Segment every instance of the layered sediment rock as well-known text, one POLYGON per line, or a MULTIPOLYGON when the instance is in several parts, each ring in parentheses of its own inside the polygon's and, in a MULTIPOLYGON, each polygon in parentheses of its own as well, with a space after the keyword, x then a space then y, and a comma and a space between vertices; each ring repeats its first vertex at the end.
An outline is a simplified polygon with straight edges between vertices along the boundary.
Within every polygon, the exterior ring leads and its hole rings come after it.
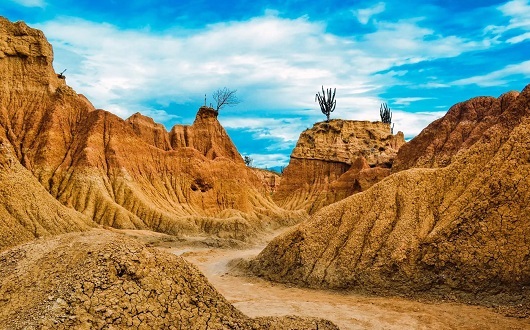
POLYGON ((212 160, 220 157, 224 157, 243 165, 244 161, 226 132, 217 119, 218 111, 208 107, 201 107, 198 112, 194 122, 191 126, 181 125, 177 125, 173 127, 170 133, 170 139, 173 149, 186 147, 190 147, 199 151, 207 158, 212 160))
POLYGON ((167 131, 163 125, 155 122, 152 118, 145 116, 140 113, 135 113, 124 122, 128 123, 132 127, 134 132, 145 142, 151 145, 160 149, 168 151, 172 149, 170 142, 170 137, 167 131))
POLYGON ((159 329, 339 329, 330 322, 318 319, 294 317, 275 317, 251 319, 235 308, 213 288, 199 271, 180 257, 147 247, 135 240, 103 230, 95 230, 85 233, 70 233, 53 239, 36 241, 0 253, 0 324, 7 329, 45 328, 50 329, 91 329, 114 328, 159 329))
POLYGON ((302 132, 296 146, 291 155, 291 159, 282 176, 282 180, 273 198, 280 206, 290 209, 303 209, 312 213, 324 206, 366 189, 372 184, 390 174, 390 169, 399 148, 405 143, 403 133, 392 135, 389 124, 378 122, 339 120, 316 123, 312 128, 302 132))
MULTIPOLYGON (((282 210, 271 200, 268 187, 246 166, 226 132, 217 120, 217 112, 209 108, 200 108, 194 123, 189 126, 177 125, 168 133, 163 126, 137 113, 125 121, 106 111, 95 109, 87 99, 67 86, 64 77, 56 74, 52 68, 53 51, 42 32, 28 27, 23 23, 12 23, 0 17, 0 135, 18 160, 54 198, 98 224, 121 228, 149 229, 176 235, 187 233, 207 233, 224 237, 245 239, 264 226, 292 223, 300 219, 300 215, 282 210)), ((35 222, 45 221, 40 216, 22 225, 32 232, 35 222)))
MULTIPOLYGON (((454 154, 449 165, 443 168, 427 169, 414 168, 391 175, 361 194, 356 194, 320 210, 308 220, 271 242, 252 264, 254 272, 273 280, 317 287, 340 288, 360 288, 378 291, 390 291, 407 294, 422 292, 462 295, 477 302, 490 301, 519 304, 528 308, 530 276, 530 188, 530 85, 521 93, 508 93, 491 102, 492 106, 503 103, 502 109, 472 145, 454 154)), ((474 109, 475 99, 453 108, 446 116, 451 118, 453 109, 474 109)), ((448 159, 433 153, 430 159, 448 159)), ((446 117, 437 122, 446 122, 446 117)))

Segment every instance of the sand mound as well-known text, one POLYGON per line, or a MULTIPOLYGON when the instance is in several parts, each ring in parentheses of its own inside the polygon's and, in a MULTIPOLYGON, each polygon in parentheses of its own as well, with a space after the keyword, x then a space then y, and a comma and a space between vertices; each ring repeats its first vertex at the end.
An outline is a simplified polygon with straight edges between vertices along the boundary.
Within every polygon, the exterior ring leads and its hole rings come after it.
POLYGON ((39 240, 0 253, 0 325, 10 329, 44 328, 53 329, 91 329, 114 328, 159 329, 337 329, 329 321, 293 317, 249 319, 231 305, 213 288, 196 268, 177 256, 146 247, 137 241, 121 235, 102 230, 94 230, 84 233, 67 234, 48 240, 39 240))
POLYGON ((27 169, 20 165, 10 145, 2 136, 0 131, 0 251, 7 248, 35 238, 75 231, 88 230, 93 224, 89 218, 77 212, 62 205, 45 190, 27 169))

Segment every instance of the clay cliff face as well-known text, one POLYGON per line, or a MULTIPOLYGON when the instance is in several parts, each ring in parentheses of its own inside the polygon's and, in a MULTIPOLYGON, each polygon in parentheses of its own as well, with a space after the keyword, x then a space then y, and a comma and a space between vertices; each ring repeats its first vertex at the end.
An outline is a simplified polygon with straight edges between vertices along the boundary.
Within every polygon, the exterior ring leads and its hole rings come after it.
POLYGON ((164 126, 155 122, 152 118, 145 116, 140 113, 136 113, 124 121, 131 126, 134 132, 145 142, 151 145, 160 149, 168 151, 172 149, 170 141, 170 137, 164 126))
POLYGON ((110 328, 159 329, 318 329, 339 329, 330 322, 317 319, 294 317, 269 317, 252 319, 243 314, 224 299, 198 270, 181 258, 154 248, 147 248, 135 240, 103 230, 95 230, 84 234, 72 233, 48 240, 40 240, 0 253, 0 324, 6 329, 97 329, 110 328))
POLYGON ((389 125, 379 122, 336 120, 317 123, 312 128, 302 132, 296 146, 291 155, 291 159, 282 176, 282 180, 273 198, 282 207, 290 209, 303 209, 312 213, 324 206, 366 189, 373 184, 390 174, 390 168, 399 148, 405 143, 403 133, 391 134, 389 125))
POLYGON ((32 239, 74 231, 83 231, 95 226, 90 219, 72 209, 65 207, 50 195, 30 172, 19 163, 11 146, 4 138, 0 136, 0 250, 32 239))
MULTIPOLYGON (((53 54, 51 46, 40 31, 29 28, 23 23, 12 23, 0 17, 0 137, 12 151, 16 160, 32 174, 51 196, 67 207, 77 211, 76 216, 81 219, 90 218, 94 223, 119 228, 149 229, 176 235, 187 233, 207 233, 225 237, 245 239, 263 226, 292 222, 299 218, 298 214, 290 213, 278 208, 269 197, 268 188, 244 163, 232 142, 217 120, 217 112, 208 108, 200 108, 192 126, 176 126, 168 133, 163 126, 137 113, 125 121, 106 111, 95 109, 87 99, 67 86, 65 81, 55 73, 52 67, 53 54)), ((23 225, 31 232, 35 223, 45 221, 40 216, 23 225)), ((13 236, 13 241, 21 237, 13 236)))
MULTIPOLYGON (((507 101, 495 120, 469 148, 462 150, 452 157, 451 164, 443 168, 429 169, 414 168, 391 175, 366 191, 355 195, 322 209, 311 218, 269 244, 253 263, 253 271, 274 280, 318 287, 347 288, 361 288, 371 290, 389 290, 407 294, 424 291, 468 295, 476 301, 489 299, 528 306, 530 275, 530 244, 530 117, 530 85, 520 94, 510 93, 498 99, 507 101)), ((476 99, 459 105, 470 110, 476 99)))
POLYGON ((413 167, 443 167, 449 165, 454 157, 459 151, 468 149, 481 138, 486 130, 498 123, 499 118, 509 107, 517 96, 518 92, 509 92, 499 98, 489 97, 477 97, 465 102, 459 103, 450 108, 447 114, 429 125, 415 138, 401 148, 392 168, 392 172, 396 172, 413 167))
POLYGON ((273 171, 258 168, 254 168, 252 167, 253 172, 254 172, 267 188, 269 193, 271 194, 275 192, 278 188, 280 184, 281 180, 281 175, 273 171))

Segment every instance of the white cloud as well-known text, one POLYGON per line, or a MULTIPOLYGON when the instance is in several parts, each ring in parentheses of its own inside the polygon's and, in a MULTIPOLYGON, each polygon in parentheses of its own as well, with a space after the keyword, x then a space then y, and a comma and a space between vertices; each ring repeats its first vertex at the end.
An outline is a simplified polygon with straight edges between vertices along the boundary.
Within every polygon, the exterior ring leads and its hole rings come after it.
POLYGON ((451 84, 458 85, 469 85, 473 84, 484 87, 495 86, 506 84, 509 80, 511 76, 522 75, 526 77, 530 77, 530 60, 517 64, 509 65, 502 69, 483 75, 457 80, 451 84))
POLYGON ((395 98, 393 99, 393 103, 397 105, 402 105, 407 106, 414 102, 433 99, 434 98, 418 97, 404 97, 402 98, 395 98))
POLYGON ((252 166, 260 168, 271 168, 279 165, 280 164, 285 164, 289 163, 289 159, 290 159, 289 155, 276 153, 268 154, 261 154, 254 153, 245 155, 251 157, 253 161, 252 166))
POLYGON ((232 117, 224 118, 225 117, 219 119, 224 128, 241 129, 251 133, 253 138, 257 140, 262 139, 277 140, 278 142, 268 148, 271 150, 290 150, 295 144, 298 139, 301 132, 307 128, 301 118, 285 118, 281 119, 252 117, 243 118, 239 117, 232 117))
MULTIPOLYGON (((311 22, 306 18, 286 19, 271 14, 246 20, 213 24, 199 30, 184 30, 176 28, 162 32, 151 33, 147 30, 123 30, 107 23, 96 23, 76 18, 64 18, 37 25, 47 36, 53 45, 56 56, 55 65, 57 72, 67 68, 67 83, 88 97, 97 107, 109 110, 124 118, 138 111, 154 117, 155 121, 166 121, 176 118, 161 108, 171 104, 203 103, 204 94, 224 86, 238 90, 238 96, 244 101, 237 108, 245 107, 238 118, 223 115, 220 119, 222 124, 229 128, 240 128, 251 132, 255 139, 274 139, 279 142, 270 149, 286 150, 294 145, 301 131, 324 118, 314 100, 314 95, 322 87, 337 87, 337 109, 330 117, 363 120, 379 120, 379 106, 381 102, 377 95, 396 82, 404 72, 391 70, 395 66, 439 58, 458 56, 464 52, 484 48, 484 43, 439 34, 432 30, 421 27, 421 19, 403 20, 396 22, 375 22, 376 31, 365 36, 341 37, 328 33, 324 24, 311 22), (280 114, 271 119, 262 113, 265 109, 284 110, 296 119, 285 118, 280 114), (389 70, 385 75, 379 72, 389 70)), ((418 124, 428 122, 417 118, 432 118, 427 115, 404 116, 396 116, 396 128, 403 129, 408 136, 418 130, 418 124)), ((383 7, 375 6, 374 14, 383 7)))
POLYGON ((15 3, 25 7, 38 7, 43 8, 46 6, 46 2, 43 0, 7 0, 15 3))
POLYGON ((394 129, 394 133, 400 131, 404 132, 406 138, 411 138, 417 135, 427 126, 435 120, 444 116, 447 112, 447 110, 441 111, 418 112, 414 113, 407 112, 399 110, 392 110, 392 120, 395 125, 394 129))
POLYGON ((434 82, 428 82, 426 83, 417 85, 416 88, 430 88, 428 89, 435 88, 448 88, 452 86, 450 84, 434 82))
POLYGON ((530 39, 530 32, 527 32, 522 34, 508 39, 506 42, 513 44, 519 43, 524 41, 530 39))
POLYGON ((530 3, 526 0, 512 0, 496 8, 509 20, 508 24, 498 25, 490 25, 485 28, 485 33, 493 33, 495 36, 495 40, 499 39, 504 34, 508 33, 512 34, 516 32, 521 33, 508 39, 505 41, 512 44, 521 42, 530 39, 530 34, 526 31, 530 31, 530 3))
POLYGON ((372 16, 379 14, 385 11, 385 3, 381 2, 380 2, 369 8, 361 9, 353 11, 354 14, 357 18, 361 24, 367 24, 372 16))
POLYGON ((339 37, 325 32, 325 26, 319 23, 312 23, 303 18, 291 20, 270 16, 263 16, 246 21, 215 24, 199 31, 176 30, 163 33, 151 34, 145 31, 120 30, 110 24, 99 24, 77 19, 63 19, 38 25, 50 39, 56 51, 56 68, 68 68, 67 82, 103 106, 117 100, 134 102, 148 98, 179 103, 209 93, 217 87, 228 85, 239 90, 238 94, 253 105, 272 106, 314 106, 311 95, 324 83, 361 95, 384 87, 373 76, 376 72, 388 69, 396 65, 441 57, 456 56, 465 51, 482 47, 454 36, 445 37, 418 26, 415 21, 401 21, 397 23, 378 23, 379 30, 360 40, 339 37), (257 90, 263 93, 243 97, 242 92, 252 92, 257 90))
POLYGON ((389 66, 420 62, 431 59, 454 57, 459 55, 468 51, 486 49, 489 45, 488 40, 479 41, 467 40, 457 36, 444 36, 431 29, 422 27, 418 24, 423 20, 418 18, 410 19, 400 20, 396 22, 376 22, 377 31, 364 36, 364 43, 368 45, 373 52, 373 54, 383 60, 385 65, 389 66))
POLYGON ((507 27, 507 29, 523 28, 530 31, 530 3, 526 0, 515 0, 505 3, 497 8, 506 16, 510 17, 510 23, 507 27))

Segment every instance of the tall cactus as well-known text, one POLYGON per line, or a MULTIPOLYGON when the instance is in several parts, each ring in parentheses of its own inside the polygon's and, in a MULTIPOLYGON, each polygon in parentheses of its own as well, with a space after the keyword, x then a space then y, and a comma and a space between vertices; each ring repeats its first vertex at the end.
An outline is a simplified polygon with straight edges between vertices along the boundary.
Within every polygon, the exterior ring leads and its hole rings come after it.
POLYGON ((332 95, 331 90, 331 88, 327 89, 327 98, 326 96, 326 92, 324 92, 324 89, 322 85, 322 96, 319 91, 315 97, 315 102, 318 101, 321 109, 322 113, 326 115, 327 119, 326 121, 329 122, 330 113, 333 112, 336 106, 335 93, 336 95, 336 87, 334 90, 332 95))
POLYGON ((389 125, 392 121, 392 115, 391 111, 388 107, 386 103, 382 103, 380 109, 380 113, 381 121, 384 123, 388 123, 389 125))

